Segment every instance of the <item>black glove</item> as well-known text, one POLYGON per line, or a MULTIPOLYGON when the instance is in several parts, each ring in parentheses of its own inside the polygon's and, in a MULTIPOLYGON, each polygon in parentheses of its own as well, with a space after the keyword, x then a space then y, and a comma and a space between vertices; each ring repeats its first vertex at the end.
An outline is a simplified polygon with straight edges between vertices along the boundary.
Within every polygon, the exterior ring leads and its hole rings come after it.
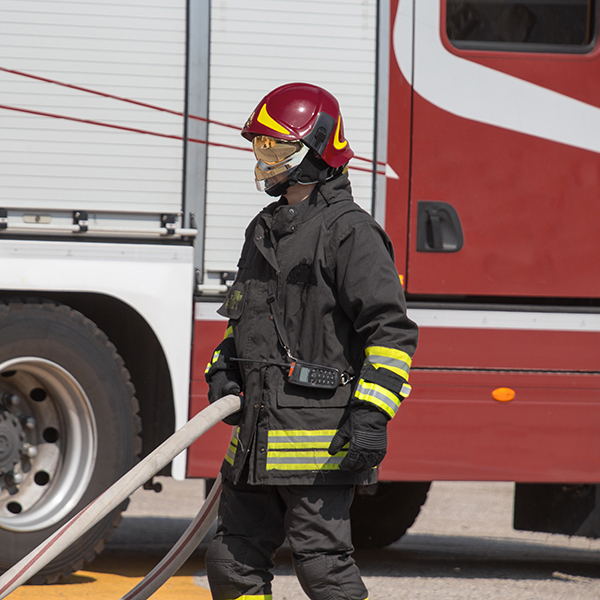
MULTIPOLYGON (((239 381, 239 375, 234 372, 226 370, 218 370, 210 377, 209 386, 208 399, 211 404, 223 397, 229 394, 239 395, 241 392, 241 387, 239 381)), ((235 426, 239 425, 242 414, 242 409, 223 419, 223 422, 229 425, 235 426)))
POLYGON ((350 442, 347 454, 340 464, 340 470, 348 470, 360 472, 369 470, 380 464, 386 454, 387 444, 387 427, 388 417, 376 407, 371 407, 364 403, 352 406, 349 418, 335 435, 328 450, 330 456, 338 453, 348 441, 350 442))

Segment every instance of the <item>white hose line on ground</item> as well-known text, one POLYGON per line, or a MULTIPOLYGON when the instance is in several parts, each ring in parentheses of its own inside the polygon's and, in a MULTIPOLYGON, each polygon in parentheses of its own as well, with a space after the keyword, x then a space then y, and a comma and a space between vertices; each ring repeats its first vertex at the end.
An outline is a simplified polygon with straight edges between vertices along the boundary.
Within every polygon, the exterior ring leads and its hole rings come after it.
POLYGON ((4 598, 36 573, 57 556, 87 530, 98 522, 171 461, 176 456, 218 422, 241 408, 240 396, 228 395, 209 406, 195 416, 156 449, 47 539, 0 577, 0 600, 4 598))
POLYGON ((164 584, 171 576, 175 574, 207 534, 217 515, 218 505, 222 487, 221 482, 220 473, 198 514, 171 550, 153 570, 140 582, 119 600, 146 600, 164 584))

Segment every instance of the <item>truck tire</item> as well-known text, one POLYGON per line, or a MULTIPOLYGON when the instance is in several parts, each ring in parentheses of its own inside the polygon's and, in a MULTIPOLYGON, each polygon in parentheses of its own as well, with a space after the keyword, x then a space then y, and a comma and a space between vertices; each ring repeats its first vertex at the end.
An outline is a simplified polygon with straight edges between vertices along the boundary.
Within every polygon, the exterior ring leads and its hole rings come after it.
MULTIPOLYGON (((141 448, 140 427, 135 391, 121 357, 106 336, 86 317, 65 305, 38 299, 0 301, 0 571, 6 571, 106 489, 134 465, 141 448)), ((82 536, 69 548, 40 571, 31 581, 35 583, 52 583, 62 580, 95 558, 119 521, 126 502, 82 536)))
POLYGON ((377 548, 386 546, 400 539, 414 522, 427 498, 430 482, 380 482, 373 488, 367 485, 363 490, 359 489, 356 494, 350 511, 353 543, 356 548, 377 548))

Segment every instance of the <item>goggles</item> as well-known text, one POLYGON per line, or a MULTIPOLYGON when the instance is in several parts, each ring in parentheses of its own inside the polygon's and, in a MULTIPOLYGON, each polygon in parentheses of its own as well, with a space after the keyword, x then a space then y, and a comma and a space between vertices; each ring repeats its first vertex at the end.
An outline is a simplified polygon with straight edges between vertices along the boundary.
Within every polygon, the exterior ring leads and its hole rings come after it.
POLYGON ((253 151, 257 160, 255 168, 255 179, 257 187, 260 191, 264 191, 277 184, 286 180, 291 172, 300 164, 310 149, 300 141, 286 141, 263 135, 253 137, 253 151))

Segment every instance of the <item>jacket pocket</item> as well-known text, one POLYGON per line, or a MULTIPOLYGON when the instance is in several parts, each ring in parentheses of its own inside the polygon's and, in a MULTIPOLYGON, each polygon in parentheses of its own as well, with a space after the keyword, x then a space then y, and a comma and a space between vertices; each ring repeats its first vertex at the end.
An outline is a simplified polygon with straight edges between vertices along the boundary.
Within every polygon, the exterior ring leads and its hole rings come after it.
POLYGON ((283 381, 278 390, 277 397, 277 403, 278 407, 293 408, 334 408, 345 407, 349 402, 353 386, 349 384, 332 390, 305 387, 290 383, 289 381, 283 381))
POLYGON ((246 297, 245 284, 241 282, 236 282, 229 291, 222 305, 217 311, 217 313, 226 318, 236 320, 240 318, 243 313, 246 301, 246 297))

